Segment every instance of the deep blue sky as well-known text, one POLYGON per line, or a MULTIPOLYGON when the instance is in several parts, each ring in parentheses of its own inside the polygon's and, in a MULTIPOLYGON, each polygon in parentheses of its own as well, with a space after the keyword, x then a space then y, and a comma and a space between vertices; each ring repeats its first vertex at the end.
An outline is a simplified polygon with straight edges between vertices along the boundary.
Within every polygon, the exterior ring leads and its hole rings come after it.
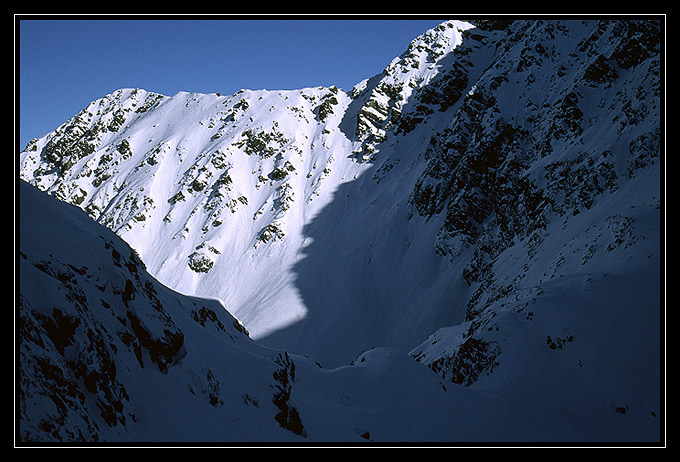
POLYGON ((447 19, 446 17, 396 16, 374 18, 334 16, 319 19, 278 17, 274 19, 143 17, 139 19, 108 17, 62 19, 58 16, 48 20, 28 16, 19 18, 17 55, 19 124, 18 148, 22 150, 30 139, 40 137, 59 126, 93 101, 120 88, 141 88, 171 96, 180 91, 232 94, 241 89, 290 89, 334 85, 350 91, 353 85, 380 72, 395 57, 404 52, 412 39, 447 19))

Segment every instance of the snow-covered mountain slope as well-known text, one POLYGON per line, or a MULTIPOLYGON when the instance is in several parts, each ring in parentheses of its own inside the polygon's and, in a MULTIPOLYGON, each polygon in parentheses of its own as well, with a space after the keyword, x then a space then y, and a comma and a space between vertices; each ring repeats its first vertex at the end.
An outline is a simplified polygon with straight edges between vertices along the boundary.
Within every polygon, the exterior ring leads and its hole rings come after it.
MULTIPOLYGON (((19 381, 18 442, 145 443, 267 443, 302 444, 324 442, 366 443, 370 442, 419 443, 495 442, 654 441, 656 419, 640 411, 654 408, 651 402, 630 401, 626 395, 645 391, 610 388, 605 396, 600 395, 599 375, 586 376, 549 369, 519 370, 498 387, 470 387, 449 382, 404 353, 390 348, 373 348, 361 354, 349 365, 327 369, 307 357, 262 347, 248 337, 246 330, 217 301, 181 295, 152 279, 133 250, 111 231, 89 219, 80 209, 60 202, 22 181, 19 186, 20 206, 19 381), (578 407, 574 409, 574 386, 578 386, 578 407)), ((538 367, 551 355, 569 354, 536 344, 531 359, 538 367)), ((594 351, 583 357, 588 375, 598 354, 594 351)), ((557 362, 575 367, 573 354, 557 362)), ((638 364, 637 373, 649 372, 653 365, 638 364)), ((528 363, 514 358, 521 369, 528 363)), ((599 373, 608 375, 610 364, 599 373)))
POLYGON ((347 381, 371 358, 367 374, 384 388, 388 377, 413 392, 423 379, 434 397, 408 395, 408 405, 424 406, 431 416, 391 430, 376 419, 369 434, 379 440, 618 440, 659 441, 662 422, 661 364, 662 305, 661 200, 662 150, 661 34, 659 21, 518 20, 514 21, 446 22, 416 39, 378 75, 361 82, 349 94, 335 87, 280 91, 241 91, 234 95, 180 93, 169 97, 138 89, 123 89, 96 101, 53 132, 31 142, 20 155, 20 178, 66 202, 74 203, 133 247, 152 276, 181 294, 218 300, 247 327, 255 344, 310 357, 326 368, 295 385, 301 415, 328 404, 328 420, 370 427, 348 417, 348 400, 335 407, 329 389, 361 401, 360 414, 390 407, 363 375, 354 395, 339 389, 333 380, 347 381))
MULTIPOLYGON (((21 181, 20 188, 20 213, 19 374, 19 435, 21 441, 148 441, 227 436, 218 428, 192 423, 202 415, 206 422, 214 421, 225 396, 268 394, 267 381, 276 367, 270 358, 257 354, 243 328, 218 301, 186 297, 169 290, 150 277, 136 254, 111 231, 95 223, 77 208, 63 204, 21 181)), ((246 398, 230 417, 243 419, 244 425, 233 431, 236 438, 258 438, 252 428, 272 423, 269 434, 279 426, 252 413, 250 417, 240 415, 249 403, 246 398)), ((261 412, 273 412, 270 399, 261 412)))
MULTIPOLYGON (((90 220, 80 209, 63 204, 21 181, 20 188, 20 371, 19 429, 21 442, 166 442, 231 442, 300 442, 309 437, 314 440, 365 441, 368 437, 371 420, 362 415, 366 411, 377 416, 382 410, 372 411, 373 406, 386 406, 393 412, 402 412, 399 395, 383 395, 381 400, 354 401, 346 410, 334 411, 332 405, 343 410, 347 400, 363 391, 362 373, 324 372, 310 360, 259 347, 247 337, 247 332, 217 301, 183 296, 151 279, 138 257, 117 235, 90 220), (303 423, 291 397, 292 388, 300 376, 312 381, 312 393, 303 393, 306 407, 303 423), (325 377, 345 377, 339 382, 325 377)), ((418 387, 399 386, 403 392, 420 394, 420 386, 443 393, 434 375, 424 366, 410 365, 409 377, 418 387)), ((403 355, 401 359, 378 360, 378 365, 399 376, 400 370, 389 365, 413 362, 403 355)), ((371 386, 373 395, 381 395, 388 383, 380 375, 371 386)))

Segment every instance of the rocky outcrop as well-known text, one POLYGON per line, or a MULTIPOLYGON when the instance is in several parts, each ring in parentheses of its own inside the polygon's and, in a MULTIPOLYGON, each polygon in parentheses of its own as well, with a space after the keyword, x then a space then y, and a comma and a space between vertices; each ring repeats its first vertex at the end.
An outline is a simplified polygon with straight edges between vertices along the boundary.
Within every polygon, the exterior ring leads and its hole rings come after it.
MULTIPOLYGON (((459 103, 449 126, 432 137, 424 153, 426 166, 409 199, 411 212, 427 219, 444 216, 436 241, 436 252, 455 261, 465 254, 463 277, 473 291, 467 302, 465 319, 474 323, 468 335, 453 355, 431 362, 433 368, 457 383, 472 383, 480 372, 460 364, 471 362, 490 372, 497 351, 479 336, 479 329, 489 327, 483 313, 499 301, 515 295, 538 247, 561 220, 589 211, 600 199, 613 194, 635 174, 636 166, 647 167, 659 159, 660 145, 650 140, 659 140, 659 24, 653 21, 527 21, 515 21, 499 29, 486 25, 475 40, 494 40, 497 44, 491 64, 460 99, 456 90, 451 101, 459 103), (527 251, 525 268, 509 283, 496 276, 502 254, 520 242, 527 251), (601 136, 614 130, 617 136, 601 136)), ((421 102, 450 100, 431 96, 438 86, 430 85, 417 96, 421 102)), ((465 57, 475 63, 475 50, 465 57)), ((454 80, 464 87, 463 75, 454 80)))

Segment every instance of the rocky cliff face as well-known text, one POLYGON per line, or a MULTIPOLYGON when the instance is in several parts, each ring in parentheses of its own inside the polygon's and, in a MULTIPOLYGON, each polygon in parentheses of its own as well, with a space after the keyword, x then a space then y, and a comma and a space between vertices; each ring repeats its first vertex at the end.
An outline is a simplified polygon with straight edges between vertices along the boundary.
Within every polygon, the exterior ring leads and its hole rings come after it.
MULTIPOLYGON (((470 256, 462 275, 473 291, 467 302, 465 319, 473 325, 462 350, 461 356, 485 355, 484 369, 491 369, 496 352, 471 335, 485 315, 497 314, 500 300, 516 299, 532 268, 539 266, 537 255, 558 227, 565 229, 578 214, 587 214, 600 202, 615 196, 619 188, 630 188, 633 177, 660 161, 659 28, 654 23, 617 21, 595 23, 538 21, 529 23, 514 22, 491 34, 505 37, 497 45, 485 71, 461 101, 454 121, 429 141, 426 166, 410 197, 414 212, 428 219, 443 214, 445 218, 435 241, 438 254, 454 259, 466 252, 470 256), (519 242, 527 254, 511 278, 498 270, 519 242)), ((602 216, 593 210, 592 218, 604 220, 600 226, 617 236, 624 227, 626 237, 606 247, 611 251, 626 241, 626 246, 642 237, 633 231, 637 218, 627 213, 602 216)), ((649 207, 658 208, 659 195, 654 193, 642 200, 649 207)), ((460 374, 455 364, 459 356, 453 355, 453 374, 465 382, 470 380, 469 374, 460 374)), ((478 47, 489 39, 481 31, 470 41, 478 47)), ((550 272, 530 284, 539 286, 556 275, 550 272)), ((558 266, 565 260, 562 250, 553 265, 558 266)), ((581 263, 585 269, 589 257, 584 256, 581 263)), ((583 243, 591 249, 595 243, 583 243)))
MULTIPOLYGON (((578 389, 589 392, 584 402, 605 414, 634 416, 643 428, 655 427, 659 411, 660 235, 662 151, 661 24, 654 20, 578 20, 448 21, 418 38, 380 74, 356 85, 350 93, 333 87, 283 91, 243 91, 231 96, 180 93, 170 98, 142 90, 121 90, 97 101, 49 135, 31 142, 20 155, 20 174, 27 182, 85 210, 90 216, 118 233, 137 251, 152 275, 180 292, 220 299, 263 344, 306 354, 326 365, 342 366, 373 346, 386 346, 406 353, 457 387, 521 391, 508 398, 514 406, 533 411, 540 422, 548 422, 552 411, 587 415, 586 404, 572 407, 578 389)), ((133 326, 143 325, 121 311, 130 337, 159 369, 173 362, 183 349, 182 336, 170 327, 147 331, 133 326)), ((49 322, 32 315, 33 323, 53 332, 75 332, 78 322, 53 312, 49 322)), ((287 364, 281 391, 289 394, 291 364, 287 364)), ((610 436, 628 425, 615 421, 610 436)), ((109 379, 110 395, 123 394, 109 379)), ((112 419, 125 415, 114 407, 112 419)))

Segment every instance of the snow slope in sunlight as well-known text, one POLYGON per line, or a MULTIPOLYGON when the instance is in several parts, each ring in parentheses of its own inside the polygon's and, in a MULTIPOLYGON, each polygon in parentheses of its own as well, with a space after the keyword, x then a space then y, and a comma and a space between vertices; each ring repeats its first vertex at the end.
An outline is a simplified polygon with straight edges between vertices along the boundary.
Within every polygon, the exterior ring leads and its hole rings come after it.
MULTIPOLYGON (((348 213, 374 219, 376 193, 369 183, 367 193, 354 189, 349 198, 342 185, 374 174, 376 165, 363 161, 377 155, 374 146, 386 131, 372 124, 386 117, 381 113, 388 105, 395 115, 407 103, 414 89, 424 85, 439 71, 438 59, 461 43, 461 33, 472 25, 453 21, 414 40, 409 51, 393 61, 382 75, 356 85, 355 98, 334 87, 283 91, 245 90, 230 96, 181 92, 170 98, 140 89, 123 89, 92 103, 74 119, 27 148, 22 155, 22 177, 62 199, 79 205, 122 237, 137 251, 155 278, 183 293, 218 298, 247 326, 253 338, 260 339, 312 317, 305 335, 325 337, 324 326, 343 326, 360 336, 361 348, 352 348, 336 359, 329 351, 318 359, 336 364, 350 360, 364 348, 363 321, 364 315, 383 317, 383 313, 351 313, 352 307, 370 303, 371 284, 389 283, 389 279, 377 282, 358 274, 348 282, 353 293, 365 293, 369 299, 339 301, 344 309, 326 309, 300 290, 300 272, 296 269, 318 237, 308 235, 320 213, 335 199, 345 200, 348 213), (338 321, 315 318, 321 310, 338 321), (65 162, 64 149, 72 153, 65 162), (45 165, 55 159, 57 166, 45 165)), ((336 228, 347 225, 350 232, 366 228, 362 218, 338 216, 324 216, 323 232, 342 238, 336 228)), ((313 272, 358 273, 354 266, 364 264, 364 254, 356 262, 330 261, 313 272)), ((421 148, 421 140, 404 144, 409 156, 421 148)), ((438 322, 428 322, 425 328, 413 332, 417 336, 427 335, 438 322)), ((309 345, 290 345, 309 354, 309 345)), ((337 247, 333 253, 344 258, 347 251, 337 247)), ((420 265, 424 264, 423 253, 413 252, 420 265)), ((407 194, 411 184, 405 183, 399 194, 407 194)), ((277 347, 286 344, 272 339, 277 347)), ((422 303, 440 305, 426 299, 422 303)))

